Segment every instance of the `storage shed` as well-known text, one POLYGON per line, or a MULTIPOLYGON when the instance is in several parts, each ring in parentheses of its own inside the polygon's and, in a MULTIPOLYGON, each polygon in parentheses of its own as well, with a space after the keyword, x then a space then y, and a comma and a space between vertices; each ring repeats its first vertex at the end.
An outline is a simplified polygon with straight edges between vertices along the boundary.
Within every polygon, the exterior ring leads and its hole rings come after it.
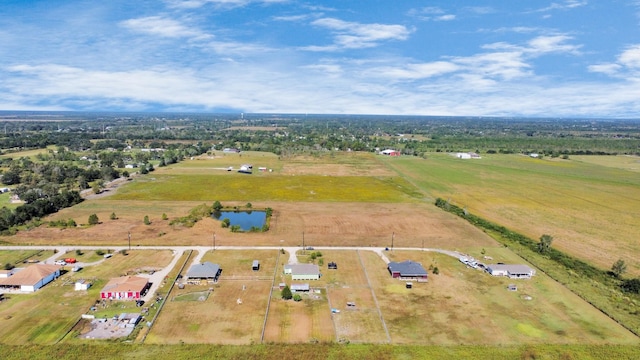
POLYGON ((258 271, 260 269, 260 265, 259 260, 253 260, 252 266, 252 270, 254 271, 258 271))

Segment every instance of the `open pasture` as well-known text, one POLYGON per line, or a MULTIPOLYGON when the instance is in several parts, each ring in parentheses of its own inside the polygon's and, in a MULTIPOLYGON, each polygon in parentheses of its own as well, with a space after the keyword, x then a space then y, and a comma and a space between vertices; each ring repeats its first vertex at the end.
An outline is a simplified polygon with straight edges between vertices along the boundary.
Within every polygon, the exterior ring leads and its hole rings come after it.
MULTIPOLYGON (((391 261, 411 260, 422 263, 425 268, 438 267, 440 273, 436 275, 429 271, 429 283, 414 283, 413 289, 406 289, 405 282, 392 278, 378 255, 365 252, 361 254, 393 343, 400 344, 524 344, 539 344, 562 343, 569 344, 636 343, 638 338, 558 283, 539 273, 530 280, 517 280, 492 276, 479 270, 466 267, 455 258, 434 252, 404 251, 391 251, 386 253, 391 261), (518 291, 508 291, 507 286, 512 283, 518 285, 518 291)), ((507 263, 524 263, 507 249, 494 248, 486 253, 492 257, 502 259, 507 263)))
POLYGON ((414 201, 422 196, 412 186, 400 177, 332 176, 315 175, 287 176, 270 173, 255 173, 250 175, 215 171, 210 174, 202 175, 159 172, 147 177, 138 177, 125 187, 120 188, 117 193, 111 196, 111 200, 179 201, 201 201, 212 202, 216 200, 223 201, 298 201, 329 202, 407 202, 414 201))
POLYGON ((640 177, 633 171, 581 161, 554 159, 535 159, 521 155, 483 155, 482 159, 461 160, 447 154, 434 154, 426 160, 406 157, 399 159, 389 159, 388 164, 404 174, 407 179, 435 198, 440 197, 466 209, 470 212, 536 239, 545 234, 553 235, 554 239, 553 246, 608 270, 617 259, 622 258, 629 266, 629 272, 635 275, 640 273, 640 264, 635 260, 640 253, 640 245, 637 241, 636 231, 640 226, 640 219, 635 215, 640 207, 640 177))
MULTIPOLYGON (((128 233, 131 233, 131 245, 191 245, 212 246, 212 236, 215 231, 217 245, 230 245, 247 246, 252 245, 295 246, 302 245, 302 232, 307 246, 372 246, 391 247, 392 236, 396 247, 428 247, 464 250, 470 247, 485 247, 498 246, 495 241, 462 219, 442 211, 429 203, 312 203, 290 202, 252 202, 254 208, 271 207, 274 211, 269 231, 262 233, 234 233, 222 228, 219 221, 207 218, 197 222, 193 228, 169 226, 171 218, 188 215, 190 209, 205 202, 167 202, 122 201, 107 198, 87 201, 51 216, 51 220, 71 218, 85 222, 91 213, 96 213, 102 222, 98 225, 64 230, 42 226, 2 239, 15 244, 60 244, 107 245, 128 246, 128 233), (145 225, 143 219, 146 214, 150 217, 151 225, 145 225), (109 216, 113 211, 118 215, 118 220, 110 220, 109 216), (169 220, 161 220, 162 213, 166 213, 169 220)), ((245 206, 246 202, 223 202, 223 205, 245 206)))

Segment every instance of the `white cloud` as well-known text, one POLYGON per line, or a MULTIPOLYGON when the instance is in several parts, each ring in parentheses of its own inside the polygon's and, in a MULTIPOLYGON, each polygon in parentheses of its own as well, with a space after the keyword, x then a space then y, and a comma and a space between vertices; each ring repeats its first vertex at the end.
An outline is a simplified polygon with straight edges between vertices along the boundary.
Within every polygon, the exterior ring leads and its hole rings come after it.
POLYGON ((573 9, 587 5, 589 1, 581 0, 566 0, 562 2, 556 2, 552 3, 546 7, 536 10, 536 12, 546 12, 554 10, 564 10, 573 9))
MULTIPOLYGON (((375 47, 382 41, 395 40, 406 40, 411 32, 405 26, 401 25, 371 24, 363 24, 352 22, 348 22, 333 18, 322 18, 312 22, 312 25, 329 29, 334 33, 334 46, 318 47, 314 49, 321 50, 352 49, 375 47)), ((305 50, 313 50, 315 47, 306 47, 305 50)))
POLYGON ((373 77, 380 77, 389 78, 395 80, 416 80, 434 77, 450 73, 460 69, 460 66, 452 62, 442 61, 435 61, 437 62, 423 63, 414 63, 401 66, 395 66, 373 67, 366 72, 373 77))
POLYGON ((592 65, 588 66, 588 70, 592 72, 601 73, 613 76, 617 74, 620 69, 622 68, 620 65, 616 64, 608 63, 610 64, 600 64, 592 65))
POLYGON ((416 8, 410 9, 407 13, 408 16, 416 18, 423 21, 449 21, 453 20, 457 17, 452 14, 447 14, 442 8, 436 7, 425 7, 421 8, 416 8))
POLYGON ((640 69, 640 44, 638 45, 634 45, 629 47, 620 54, 618 58, 618 62, 622 65, 628 68, 640 69))
POLYGON ((450 21, 455 19, 456 17, 455 15, 447 14, 449 15, 445 15, 439 16, 434 18, 435 21, 450 21))
POLYGON ((121 26, 129 29, 138 32, 172 38, 179 38, 186 37, 203 39, 211 36, 190 28, 173 19, 156 16, 146 17, 126 20, 121 22, 121 26))
POLYGON ((218 8, 231 8, 242 7, 253 3, 262 4, 286 3, 290 0, 164 0, 170 8, 175 8, 194 9, 202 7, 210 4, 218 8))
POLYGON ((604 63, 592 65, 588 67, 589 71, 608 75, 613 77, 622 78, 626 80, 636 80, 640 81, 640 44, 629 46, 617 56, 617 61, 612 63, 604 63))

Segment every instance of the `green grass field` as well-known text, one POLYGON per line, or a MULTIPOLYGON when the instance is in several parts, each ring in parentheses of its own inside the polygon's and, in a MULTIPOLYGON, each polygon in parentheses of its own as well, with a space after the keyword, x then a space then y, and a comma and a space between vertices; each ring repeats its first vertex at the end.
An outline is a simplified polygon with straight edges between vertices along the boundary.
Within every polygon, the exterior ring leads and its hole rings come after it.
POLYGON ((256 174, 250 175, 221 173, 205 175, 171 175, 156 173, 149 177, 137 179, 131 184, 121 189, 114 195, 110 197, 111 200, 180 201, 302 201, 335 202, 395 202, 414 201, 421 196, 409 183, 399 177, 376 178, 372 177, 307 175, 297 176, 284 176, 269 174, 256 174))

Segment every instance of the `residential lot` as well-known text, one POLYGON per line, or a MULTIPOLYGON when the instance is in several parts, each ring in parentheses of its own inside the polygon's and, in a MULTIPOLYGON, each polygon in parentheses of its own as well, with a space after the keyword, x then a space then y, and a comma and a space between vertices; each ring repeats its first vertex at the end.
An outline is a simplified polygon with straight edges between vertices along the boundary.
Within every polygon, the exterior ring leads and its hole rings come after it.
MULTIPOLYGON (((49 344, 61 341, 76 324, 83 313, 91 313, 90 309, 99 297, 99 293, 103 285, 112 277, 119 276, 146 267, 154 266, 159 267, 166 266, 169 262, 171 255, 171 251, 133 250, 126 255, 118 254, 98 265, 85 268, 79 272, 72 272, 70 265, 64 268, 68 271, 57 279, 32 294, 5 294, 6 300, 0 302, 0 343, 7 344, 22 344, 26 343, 49 344), (88 290, 74 291, 75 280, 86 279, 94 284, 88 290)), ((109 308, 96 312, 98 316, 106 315, 110 317, 123 311, 119 302, 113 302, 109 308)), ((134 308, 136 304, 127 304, 134 308)))
MULTIPOLYGON (((381 254, 367 250, 326 250, 298 251, 299 262, 311 261, 311 253, 315 253, 315 263, 320 265, 322 277, 315 281, 293 281, 282 272, 289 259, 289 254, 274 250, 219 250, 206 252, 200 259, 221 265, 222 273, 218 283, 177 286, 167 295, 168 285, 163 288, 164 306, 146 337, 145 343, 199 343, 222 344, 337 342, 411 344, 565 344, 637 343, 637 338, 559 284, 540 273, 529 280, 516 280, 492 276, 477 269, 467 267, 455 258, 435 252, 390 250, 381 254), (383 257, 393 261, 411 260, 422 263, 429 273, 429 281, 425 283, 414 282, 411 289, 405 288, 406 281, 391 278, 383 257), (302 301, 282 300, 278 285, 281 281, 287 284, 309 283, 311 292, 301 293, 302 301), (260 260, 260 271, 252 271, 253 260, 260 260), (338 269, 327 269, 328 262, 336 262, 338 269), (518 291, 508 291, 507 286, 514 282, 518 291)), ((138 310, 133 302, 119 301, 96 303, 101 288, 111 277, 135 273, 147 267, 166 267, 173 255, 170 251, 132 250, 126 255, 119 253, 78 273, 69 272, 34 294, 13 294, 0 303, 0 334, 3 344, 73 342, 87 341, 81 337, 89 330, 88 321, 76 324, 82 313, 93 313, 98 318, 111 319, 123 312, 131 313, 138 310), (81 276, 95 283, 88 291, 73 291, 73 282, 81 276)), ((486 252, 496 261, 515 263, 523 261, 505 249, 493 248, 486 252)), ((181 272, 185 275, 191 265, 190 260, 181 272)), ((181 266, 187 258, 183 255, 175 267, 181 266)), ((139 325, 146 331, 147 318, 139 325)))
MULTIPOLYGON (((246 344, 260 342, 268 302, 279 252, 275 250, 259 250, 233 251, 217 250, 208 252, 203 256, 201 262, 209 261, 220 265, 222 273, 217 283, 194 285, 188 284, 182 289, 174 287, 165 304, 161 313, 146 339, 145 343, 206 343, 229 344, 246 344), (260 271, 252 271, 252 260, 260 260, 260 271)), ((183 270, 183 276, 187 273, 190 264, 183 270)), ((281 259, 287 259, 287 255, 281 255, 281 259)))

